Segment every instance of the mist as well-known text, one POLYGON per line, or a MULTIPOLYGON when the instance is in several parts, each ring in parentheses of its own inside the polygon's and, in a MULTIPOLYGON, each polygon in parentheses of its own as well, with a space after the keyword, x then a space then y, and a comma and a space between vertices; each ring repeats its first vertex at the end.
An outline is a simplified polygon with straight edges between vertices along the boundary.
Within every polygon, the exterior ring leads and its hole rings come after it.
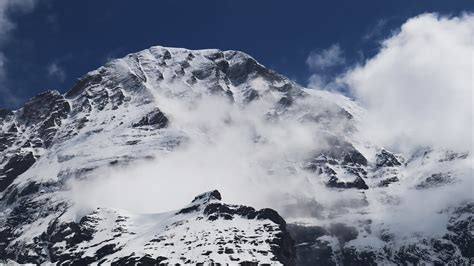
POLYGON ((217 189, 222 193, 225 201, 254 206, 260 208, 273 206, 274 199, 282 201, 285 196, 304 194, 304 188, 314 181, 320 182, 313 174, 302 169, 303 164, 313 153, 327 145, 321 129, 317 124, 296 120, 291 117, 280 116, 278 120, 268 119, 269 112, 275 111, 265 104, 265 100, 250 105, 244 108, 230 103, 224 98, 213 96, 207 96, 191 102, 181 99, 167 98, 160 94, 161 102, 168 102, 159 105, 161 109, 170 114, 173 130, 184 130, 189 138, 175 150, 164 155, 157 153, 155 159, 128 166, 108 167, 100 169, 87 181, 71 182, 72 195, 79 195, 75 201, 86 207, 98 205, 132 210, 140 212, 159 212, 177 209, 187 205, 197 195, 206 191, 217 189), (85 189, 87 197, 83 197, 85 189))

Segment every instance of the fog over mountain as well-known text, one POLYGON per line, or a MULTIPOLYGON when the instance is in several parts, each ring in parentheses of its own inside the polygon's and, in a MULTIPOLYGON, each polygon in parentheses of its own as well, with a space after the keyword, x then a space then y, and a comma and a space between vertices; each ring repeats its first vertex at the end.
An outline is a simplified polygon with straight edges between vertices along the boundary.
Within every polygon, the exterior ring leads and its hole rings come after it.
POLYGON ((345 64, 341 48, 335 44, 320 54, 312 53, 306 61, 315 72, 305 87, 268 68, 243 52, 213 49, 195 50, 157 46, 114 60, 80 78, 66 93, 47 91, 31 99, 17 110, 0 109, 0 261, 22 263, 105 264, 192 264, 203 263, 303 265, 448 264, 462 265, 474 262, 473 101, 472 87, 473 81, 474 16, 446 17, 425 13, 407 21, 399 30, 382 42, 379 53, 362 64, 351 66, 332 80, 320 81, 320 71, 334 63, 345 64))

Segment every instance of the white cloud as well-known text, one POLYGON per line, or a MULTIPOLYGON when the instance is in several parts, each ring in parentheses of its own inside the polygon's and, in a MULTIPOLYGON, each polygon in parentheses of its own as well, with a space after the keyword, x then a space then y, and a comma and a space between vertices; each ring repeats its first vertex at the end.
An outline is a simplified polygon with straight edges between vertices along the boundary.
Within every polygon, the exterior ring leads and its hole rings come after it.
POLYGON ((312 71, 313 70, 318 71, 323 70, 327 68, 336 66, 344 64, 345 60, 343 56, 343 52, 338 44, 333 44, 328 48, 321 51, 312 51, 306 60, 306 63, 312 71))
POLYGON ((334 44, 326 49, 319 51, 312 51, 305 61, 311 71, 313 72, 309 79, 308 87, 318 89, 322 89, 331 90, 331 89, 329 84, 332 78, 328 75, 333 67, 344 65, 346 61, 343 55, 343 51, 338 44, 334 44))
POLYGON ((63 81, 64 81, 66 77, 66 73, 63 68, 61 68, 59 64, 55 62, 54 62, 47 66, 47 68, 48 76, 53 79, 55 79, 62 82, 63 81))
POLYGON ((353 95, 368 111, 369 116, 364 133, 370 138, 391 147, 400 149, 426 145, 433 145, 445 148, 467 150, 472 149, 473 126, 472 75, 472 59, 474 48, 474 16, 470 14, 452 18, 439 16, 435 14, 424 14, 408 20, 397 33, 383 42, 381 50, 376 56, 366 61, 364 65, 357 66, 344 75, 341 80, 348 84, 353 95))
MULTIPOLYGON (((158 93, 160 100, 158 106, 168 114, 172 115, 173 127, 189 131, 189 140, 183 142, 177 150, 163 155, 157 154, 155 160, 117 169, 106 169, 96 174, 97 178, 91 178, 91 182, 72 181, 71 185, 74 201, 86 206, 94 206, 98 205, 144 212, 157 212, 176 209, 186 205, 196 195, 205 191, 217 189, 224 195, 227 202, 251 205, 259 208, 268 207, 269 199, 273 199, 273 207, 287 204, 286 200, 297 195, 302 196, 305 192, 310 193, 302 188, 308 186, 307 181, 312 177, 311 173, 293 167, 294 161, 301 161, 326 144, 319 128, 313 124, 300 121, 296 119, 281 117, 281 121, 269 122, 266 116, 257 114, 265 114, 272 105, 268 102, 261 101, 244 109, 230 103, 225 99, 210 96, 187 102, 185 98, 172 99, 158 93), (123 197, 124 194, 135 195, 134 197, 123 197)), ((304 109, 315 108, 313 99, 304 109)), ((326 188, 322 182, 314 181, 318 187, 326 188)))

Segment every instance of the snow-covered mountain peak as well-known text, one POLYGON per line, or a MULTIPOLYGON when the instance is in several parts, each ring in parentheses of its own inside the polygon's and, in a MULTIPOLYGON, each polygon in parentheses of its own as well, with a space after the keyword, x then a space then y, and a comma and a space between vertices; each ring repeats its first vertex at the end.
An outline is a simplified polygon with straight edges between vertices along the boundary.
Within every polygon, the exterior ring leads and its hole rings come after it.
POLYGON ((222 199, 220 194, 219 191, 215 190, 213 191, 207 192, 203 194, 197 196, 193 199, 192 204, 203 204, 208 203, 211 201, 215 201, 213 200, 219 201, 222 199))
POLYGON ((286 265, 403 263, 446 262, 467 263, 472 256, 472 199, 469 195, 473 172, 470 155, 462 152, 428 149, 412 154, 398 154, 363 136, 363 122, 366 111, 355 102, 337 93, 307 89, 267 68, 245 53, 235 51, 193 50, 156 46, 112 61, 80 78, 66 94, 49 91, 34 97, 18 110, 0 110, 0 257, 23 263, 76 262, 139 263, 281 263, 286 265), (243 203, 264 209, 222 203, 220 192, 232 202, 243 203), (456 192, 457 198, 438 198, 456 192), (170 209, 171 201, 180 202, 170 209), (213 188, 220 189, 198 195, 213 188))

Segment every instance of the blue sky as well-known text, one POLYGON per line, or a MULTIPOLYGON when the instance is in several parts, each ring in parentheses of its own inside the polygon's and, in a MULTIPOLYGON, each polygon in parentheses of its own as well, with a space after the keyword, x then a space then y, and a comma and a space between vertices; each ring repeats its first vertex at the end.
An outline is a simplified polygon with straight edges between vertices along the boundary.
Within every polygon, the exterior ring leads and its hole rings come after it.
POLYGON ((183 47, 194 49, 209 48, 240 50, 248 53, 265 65, 305 85, 312 73, 305 61, 311 53, 318 52, 336 45, 345 59, 343 64, 324 70, 330 76, 357 62, 361 62, 377 53, 380 41, 390 35, 409 18, 425 12, 436 12, 447 15, 458 15, 464 11, 474 11, 474 1, 317 1, 277 1, 273 0, 247 1, 190 1, 170 0, 158 1, 92 0, 70 1, 48 0, 17 0, 29 2, 24 7, 8 7, 8 3, 16 0, 0 0, 0 40, 0 55, 3 54, 3 77, 0 72, 0 107, 16 107, 29 98, 47 89, 56 89, 64 93, 83 74, 104 64, 107 60, 156 45, 183 47), (9 31, 2 23, 2 15, 12 26, 9 31))

